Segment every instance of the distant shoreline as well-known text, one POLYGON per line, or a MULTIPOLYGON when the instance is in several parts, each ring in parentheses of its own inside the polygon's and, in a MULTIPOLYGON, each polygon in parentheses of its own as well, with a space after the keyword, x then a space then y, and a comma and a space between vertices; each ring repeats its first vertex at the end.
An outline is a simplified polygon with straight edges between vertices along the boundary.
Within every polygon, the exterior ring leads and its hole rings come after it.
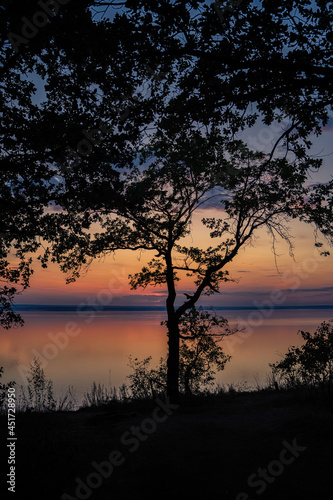
MULTIPOLYGON (((118 311, 118 312, 125 311, 166 311, 166 306, 123 306, 119 305, 109 306, 90 306, 86 304, 82 305, 49 305, 27 304, 21 304, 19 305, 15 305, 14 309, 17 311, 62 312, 70 312, 90 310, 105 312, 118 311)), ((307 306, 275 306, 273 310, 309 310, 307 309, 316 310, 333 310, 333 305, 323 305, 319 306, 313 305, 307 306)), ((213 307, 203 306, 203 309, 208 310, 212 309, 215 310, 234 311, 241 310, 260 310, 260 307, 248 306, 231 306, 227 307, 217 306, 213 307)))

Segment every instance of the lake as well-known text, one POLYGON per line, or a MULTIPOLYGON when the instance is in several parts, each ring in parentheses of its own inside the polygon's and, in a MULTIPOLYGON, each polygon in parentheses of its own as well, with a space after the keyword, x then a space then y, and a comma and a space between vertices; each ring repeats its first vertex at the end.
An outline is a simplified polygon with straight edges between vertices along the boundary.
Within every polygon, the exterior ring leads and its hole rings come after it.
MULTIPOLYGON (((25 375, 33 356, 40 356, 47 377, 53 380, 57 396, 64 393, 69 385, 74 386, 79 401, 94 381, 105 385, 118 387, 124 382, 131 369, 128 365, 128 357, 143 359, 152 355, 152 366, 156 365, 161 357, 167 354, 167 339, 164 327, 160 324, 165 318, 165 311, 137 311, 129 310, 117 311, 40 310, 21 312, 26 322, 24 328, 0 332, 0 366, 4 367, 3 381, 15 380, 19 385, 25 382, 25 375)), ((247 385, 251 387, 256 386, 256 376, 263 385, 270 370, 268 363, 277 361, 290 345, 300 344, 302 339, 297 333, 298 329, 314 331, 321 322, 333 319, 333 308, 327 309, 278 309, 264 312, 245 309, 217 311, 219 315, 226 317, 232 325, 241 324, 247 328, 243 333, 227 338, 221 343, 226 354, 231 354, 232 358, 223 371, 217 374, 216 382, 222 384, 247 385)))

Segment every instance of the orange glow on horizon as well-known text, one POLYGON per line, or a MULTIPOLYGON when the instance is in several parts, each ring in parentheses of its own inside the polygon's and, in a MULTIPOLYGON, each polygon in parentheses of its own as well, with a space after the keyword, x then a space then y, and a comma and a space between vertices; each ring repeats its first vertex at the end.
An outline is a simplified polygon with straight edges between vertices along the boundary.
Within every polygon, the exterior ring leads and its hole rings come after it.
MULTIPOLYGON (((288 243, 279 240, 276 245, 276 260, 272 248, 272 243, 266 231, 261 229, 250 244, 241 250, 234 260, 226 268, 235 282, 222 283, 221 288, 222 293, 252 293, 269 291, 275 288, 288 289, 296 282, 293 276, 300 276, 300 287, 306 289, 331 287, 331 277, 327 270, 332 267, 332 257, 320 258, 318 250, 314 246, 315 241, 312 227, 299 222, 293 222, 290 231, 293 236, 295 261, 290 257, 288 243), (282 281, 282 275, 288 275, 289 280, 282 281)), ((107 302, 107 293, 112 294, 109 305, 113 304, 116 297, 118 301, 124 296, 128 305, 128 296, 135 298, 142 297, 142 306, 151 299, 151 304, 164 305, 166 290, 166 286, 156 287, 151 286, 144 289, 130 290, 128 275, 138 272, 157 253, 152 251, 135 251, 123 250, 111 255, 95 260, 85 275, 81 276, 76 282, 66 285, 66 277, 54 263, 47 269, 37 268, 31 279, 31 287, 19 298, 18 303, 41 303, 76 304, 88 298, 104 292, 104 301, 107 302)), ((208 230, 201 223, 202 217, 216 216, 216 210, 198 210, 193 220, 191 233, 180 243, 189 246, 206 247, 220 243, 218 239, 210 239, 208 230)), ((185 276, 186 272, 179 272, 181 280, 175 284, 180 293, 191 293, 194 289, 193 278, 185 276)))

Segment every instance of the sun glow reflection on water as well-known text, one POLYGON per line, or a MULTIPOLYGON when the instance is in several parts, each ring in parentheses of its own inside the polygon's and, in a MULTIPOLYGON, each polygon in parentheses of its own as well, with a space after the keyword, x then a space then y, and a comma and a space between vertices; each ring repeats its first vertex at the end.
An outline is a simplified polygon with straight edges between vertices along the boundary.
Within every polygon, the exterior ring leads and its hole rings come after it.
MULTIPOLYGON (((19 386, 23 382, 18 370, 19 365, 29 366, 33 356, 38 355, 45 363, 45 372, 47 377, 53 380, 57 395, 64 393, 69 384, 75 387, 80 402, 84 391, 88 390, 92 382, 119 387, 126 379, 131 370, 128 364, 128 355, 142 359, 152 355, 152 366, 158 363, 159 359, 167 354, 167 339, 165 327, 160 324, 165 318, 165 311, 119 311, 97 312, 91 322, 87 322, 88 316, 80 316, 75 312, 38 312, 23 312, 26 325, 20 329, 0 332, 0 366, 4 366, 4 381, 15 380, 19 386), (70 338, 66 347, 47 350, 46 346, 53 343, 49 335, 64 332, 68 322, 76 322, 80 333, 70 338), (46 352, 56 353, 52 360, 42 355, 46 352)), ((253 333, 240 343, 232 341, 232 350, 223 342, 225 352, 232 355, 232 359, 226 366, 225 370, 217 374, 216 381, 221 384, 241 384, 246 381, 250 387, 255 385, 255 375, 263 384, 270 370, 268 363, 279 360, 279 354, 285 353, 289 345, 301 344, 301 337, 296 333, 299 329, 314 331, 320 323, 333 317, 333 310, 314 309, 316 310, 282 309, 275 311, 258 326, 253 328, 253 333)), ((231 325, 246 320, 251 311, 246 310, 228 311, 217 311, 229 320, 231 325)))

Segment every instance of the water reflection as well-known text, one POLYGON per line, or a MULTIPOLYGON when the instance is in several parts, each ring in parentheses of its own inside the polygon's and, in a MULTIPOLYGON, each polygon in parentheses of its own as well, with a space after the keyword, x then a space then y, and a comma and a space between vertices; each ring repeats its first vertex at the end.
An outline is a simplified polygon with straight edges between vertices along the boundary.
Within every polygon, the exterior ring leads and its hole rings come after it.
MULTIPOLYGON (((23 382, 18 370, 19 365, 28 367, 34 355, 42 359, 47 377, 53 380, 57 394, 64 392, 69 384, 75 387, 80 398, 94 380, 103 384, 119 387, 126 379, 126 375, 132 372, 128 366, 128 355, 142 359, 151 355, 155 364, 167 351, 167 341, 165 329, 160 323, 165 317, 164 311, 112 311, 108 312, 96 312, 94 317, 89 323, 87 317, 81 316, 74 312, 23 312, 26 323, 25 328, 8 331, 2 331, 0 335, 0 365, 5 367, 5 381, 14 379, 19 385, 23 382), (66 337, 64 333, 69 324, 75 335, 66 337)), ((232 355, 232 359, 223 372, 217 374, 217 382, 226 384, 247 382, 253 387, 256 373, 263 383, 269 370, 268 363, 278 360, 280 353, 284 353, 290 345, 301 344, 301 337, 296 334, 299 329, 314 331, 323 320, 329 320, 333 315, 333 310, 298 310, 277 310, 259 326, 254 328, 251 335, 240 342, 233 342, 231 351, 226 343, 225 352, 232 355)), ((231 324, 235 324, 240 320, 246 321, 248 310, 218 312, 229 319, 231 324)))

